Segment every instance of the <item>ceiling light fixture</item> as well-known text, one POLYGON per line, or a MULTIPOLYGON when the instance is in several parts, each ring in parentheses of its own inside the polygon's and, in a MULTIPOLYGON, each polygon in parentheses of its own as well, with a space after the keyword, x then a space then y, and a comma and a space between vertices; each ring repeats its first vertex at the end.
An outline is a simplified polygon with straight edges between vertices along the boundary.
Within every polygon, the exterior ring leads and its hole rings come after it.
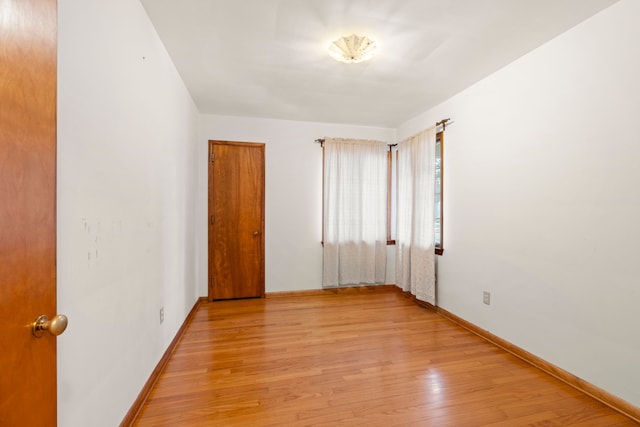
POLYGON ((372 40, 365 36, 360 36, 353 34, 349 36, 344 36, 337 39, 329 44, 328 51, 331 56, 338 61, 346 63, 359 63, 370 59, 375 55, 377 48, 376 43, 372 40))

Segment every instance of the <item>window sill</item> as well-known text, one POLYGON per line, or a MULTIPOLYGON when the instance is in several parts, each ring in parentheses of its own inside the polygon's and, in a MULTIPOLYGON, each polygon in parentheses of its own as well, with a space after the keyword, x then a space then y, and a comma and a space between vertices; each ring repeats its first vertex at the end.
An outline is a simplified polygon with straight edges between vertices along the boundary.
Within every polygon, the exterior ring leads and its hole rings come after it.
MULTIPOLYGON (((435 248, 435 255, 439 255, 442 256, 444 251, 444 249, 442 248, 435 248)), ((387 246, 397 245, 395 240, 387 240, 387 246)), ((324 242, 322 241, 321 240, 321 245, 324 246, 324 242)))
MULTIPOLYGON (((444 249, 440 247, 437 247, 434 249, 435 255, 439 255, 442 256, 444 251, 444 249)), ((396 245, 396 241, 394 240, 388 240, 387 243, 388 246, 392 245, 396 245)))

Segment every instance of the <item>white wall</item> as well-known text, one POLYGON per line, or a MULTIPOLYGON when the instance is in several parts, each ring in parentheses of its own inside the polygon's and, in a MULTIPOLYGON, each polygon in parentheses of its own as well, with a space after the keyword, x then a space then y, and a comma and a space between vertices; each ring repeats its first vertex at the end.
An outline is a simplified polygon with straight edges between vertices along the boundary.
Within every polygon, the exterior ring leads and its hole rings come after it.
MULTIPOLYGON (((210 115, 201 115, 200 120, 200 136, 198 144, 199 183, 198 196, 198 279, 201 295, 207 295, 207 155, 208 140, 222 140, 256 142, 265 143, 266 160, 265 265, 265 292, 317 289, 322 288, 322 248, 321 244, 322 192, 322 149, 313 140, 324 136, 369 139, 393 142, 395 138, 394 129, 266 119, 257 119, 210 115)), ((394 283, 393 252, 389 249, 387 274, 388 283, 394 283)))
POLYGON ((138 0, 60 0, 59 5, 58 187, 58 309, 69 316, 69 328, 58 340, 58 425, 68 427, 83 426, 114 426, 120 423, 199 295, 195 279, 194 207, 195 202, 197 110, 138 0), (165 310, 165 322, 159 323, 159 309, 163 305, 165 310))
POLYGON ((640 1, 623 0, 437 107, 403 124, 397 131, 401 139, 442 118, 450 117, 456 122, 447 129, 445 137, 445 255, 439 259, 438 305, 640 407, 640 336, 638 329, 640 261, 640 166, 639 121, 640 113, 640 58, 638 54, 640 1), (482 290, 491 291, 491 306, 482 305, 482 290))

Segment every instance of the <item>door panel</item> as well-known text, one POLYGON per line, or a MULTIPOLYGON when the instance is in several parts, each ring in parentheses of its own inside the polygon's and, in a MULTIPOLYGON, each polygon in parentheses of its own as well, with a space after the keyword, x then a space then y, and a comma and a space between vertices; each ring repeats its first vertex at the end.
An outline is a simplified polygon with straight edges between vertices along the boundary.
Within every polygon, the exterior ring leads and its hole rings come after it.
POLYGON ((0 0, 0 56, 2 63, 0 71, 0 317, 2 350, 0 354, 0 424, 8 426, 54 426, 56 422, 56 338, 49 333, 38 339, 31 334, 30 324, 41 314, 53 317, 56 313, 56 228, 55 205, 56 169, 56 47, 57 5, 55 0, 0 0))
POLYGON ((257 297, 264 297, 264 144, 217 141, 210 141, 209 186, 209 300, 257 297))

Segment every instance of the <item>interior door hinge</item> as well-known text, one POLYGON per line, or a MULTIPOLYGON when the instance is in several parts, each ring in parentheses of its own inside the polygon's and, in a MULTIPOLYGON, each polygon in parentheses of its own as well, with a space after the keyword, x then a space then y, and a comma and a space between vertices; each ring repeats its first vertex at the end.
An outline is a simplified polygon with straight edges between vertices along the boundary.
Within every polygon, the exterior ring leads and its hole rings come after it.
POLYGON ((214 222, 214 217, 212 214, 210 217, 210 222, 213 226, 214 222))
POLYGON ((210 162, 214 162, 214 154, 212 151, 210 154, 210 162))

